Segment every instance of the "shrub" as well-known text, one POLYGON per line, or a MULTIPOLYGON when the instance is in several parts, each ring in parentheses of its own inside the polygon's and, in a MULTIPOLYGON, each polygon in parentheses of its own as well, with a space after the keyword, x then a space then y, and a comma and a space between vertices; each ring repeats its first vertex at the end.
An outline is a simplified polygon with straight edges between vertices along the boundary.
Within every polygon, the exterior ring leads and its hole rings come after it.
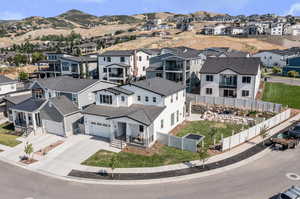
POLYGON ((288 74, 289 77, 294 77, 294 78, 299 76, 299 72, 295 71, 289 71, 288 74))

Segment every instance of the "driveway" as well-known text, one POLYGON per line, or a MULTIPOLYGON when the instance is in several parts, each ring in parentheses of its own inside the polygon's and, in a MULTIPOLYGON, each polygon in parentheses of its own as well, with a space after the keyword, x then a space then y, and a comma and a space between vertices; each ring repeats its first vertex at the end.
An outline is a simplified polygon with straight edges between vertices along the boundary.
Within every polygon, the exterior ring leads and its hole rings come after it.
POLYGON ((267 82, 278 83, 282 83, 290 85, 299 86, 300 86, 300 79, 296 78, 297 79, 285 77, 279 76, 271 76, 269 77, 267 82))
POLYGON ((85 160, 98 151, 102 149, 115 152, 119 152, 120 150, 110 147, 110 143, 105 140, 98 139, 94 137, 85 135, 76 135, 69 138, 67 138, 63 144, 47 154, 44 159, 30 166, 31 167, 41 170, 59 175, 66 175, 73 169, 80 168, 80 164, 85 160))

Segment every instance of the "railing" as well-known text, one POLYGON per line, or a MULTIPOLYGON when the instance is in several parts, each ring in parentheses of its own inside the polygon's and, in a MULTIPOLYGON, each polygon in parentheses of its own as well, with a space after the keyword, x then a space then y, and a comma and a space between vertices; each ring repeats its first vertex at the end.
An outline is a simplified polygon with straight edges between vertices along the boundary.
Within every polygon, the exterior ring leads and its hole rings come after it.
POLYGON ((235 82, 228 82, 222 81, 219 83, 219 87, 224 88, 237 88, 237 83, 235 82))

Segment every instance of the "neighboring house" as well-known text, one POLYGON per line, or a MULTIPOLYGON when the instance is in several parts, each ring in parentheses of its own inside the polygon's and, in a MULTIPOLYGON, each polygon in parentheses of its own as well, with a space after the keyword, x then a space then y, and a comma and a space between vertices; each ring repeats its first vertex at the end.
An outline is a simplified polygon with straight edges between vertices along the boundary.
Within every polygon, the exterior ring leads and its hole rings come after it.
POLYGON ((97 53, 97 43, 91 42, 88 43, 86 43, 74 46, 75 47, 71 50, 73 50, 73 54, 82 55, 86 55, 90 54, 97 53))
POLYGON ((300 56, 296 56, 298 57, 289 58, 285 61, 287 61, 287 65, 284 67, 283 68, 283 74, 284 76, 288 76, 288 72, 291 71, 295 71, 299 73, 300 73, 300 56))
POLYGON ((3 75, 0 75, 0 97, 1 97, 7 94, 12 93, 17 91, 17 81, 15 80, 13 80, 3 75))
POLYGON ((25 101, 31 98, 32 96, 31 91, 29 94, 13 96, 11 96, 3 98, 4 104, 5 102, 4 116, 7 117, 8 117, 9 121, 13 122, 11 107, 12 107, 25 101))
POLYGON ((91 105, 83 111, 85 124, 85 134, 92 135, 106 138, 113 142, 116 140, 122 140, 128 144, 144 147, 150 147, 157 141, 157 132, 164 133, 168 133, 185 120, 185 114, 186 110, 185 103, 186 99, 185 86, 180 83, 176 83, 162 78, 152 78, 154 79, 144 80, 121 86, 113 87, 96 91, 96 104, 91 105))
POLYGON ((157 54, 157 52, 149 49, 140 49, 136 50, 123 50, 107 51, 103 53, 98 57, 99 77, 100 80, 105 80, 118 83, 124 84, 132 79, 138 79, 146 76, 146 70, 149 66, 149 59, 153 56, 157 54))
POLYGON ((98 62, 97 55, 91 55, 87 56, 83 56, 77 57, 72 56, 64 57, 60 58, 61 67, 61 71, 60 75, 63 76, 71 76, 77 78, 81 77, 85 77, 87 78, 89 77, 94 79, 98 79, 99 75, 98 74, 98 62))
POLYGON ((10 118, 13 118, 12 122, 14 123, 16 129, 29 132, 39 133, 46 132, 63 136, 69 136, 78 129, 82 117, 81 110, 88 105, 95 103, 95 91, 115 86, 115 84, 99 81, 101 80, 83 79, 77 79, 69 77, 61 77, 35 80, 31 87, 32 93, 32 97, 10 108, 11 112, 10 118))
POLYGON ((184 85, 189 89, 194 88, 199 82, 199 73, 202 63, 201 57, 199 56, 201 51, 194 49, 182 46, 183 47, 167 48, 163 48, 159 56, 152 57, 150 60, 150 66, 147 72, 147 80, 156 77, 160 77, 176 82, 180 82, 184 85))
POLYGON ((288 35, 299 36, 300 34, 300 24, 295 24, 297 25, 293 25, 287 28, 286 30, 286 34, 288 35))
POLYGON ((230 34, 233 35, 243 35, 244 33, 245 32, 243 27, 230 27, 230 34))
POLYGON ((271 27, 271 35, 273 35, 282 36, 284 33, 284 23, 274 23, 276 24, 272 24, 271 27))
POLYGON ((286 66, 286 60, 289 58, 297 56, 300 53, 292 49, 287 49, 285 50, 270 50, 260 51, 252 56, 254 57, 258 57, 260 58, 263 65, 267 67, 272 67, 277 66, 282 67, 286 66))
POLYGON ((205 35, 226 35, 227 33, 228 25, 220 24, 216 25, 205 26, 203 29, 203 31, 205 35))
POLYGON ((225 97, 236 98, 244 98, 255 99, 258 92, 261 78, 261 63, 259 58, 247 58, 227 57, 225 58, 208 58, 204 64, 200 72, 201 76, 201 87, 200 94, 203 96, 225 97))

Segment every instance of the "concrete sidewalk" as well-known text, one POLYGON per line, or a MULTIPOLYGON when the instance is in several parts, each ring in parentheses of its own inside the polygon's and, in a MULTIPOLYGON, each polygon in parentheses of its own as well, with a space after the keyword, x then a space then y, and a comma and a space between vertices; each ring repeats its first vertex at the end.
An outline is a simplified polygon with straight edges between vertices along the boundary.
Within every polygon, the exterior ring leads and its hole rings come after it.
MULTIPOLYGON (((189 163, 184 163, 173 165, 163 166, 159 167, 129 168, 119 168, 114 170, 115 173, 154 173, 167 171, 185 169, 195 165, 201 165, 202 163, 201 161, 197 160, 196 161, 192 161, 189 163)), ((213 163, 218 161, 223 160, 236 155, 249 149, 255 145, 261 142, 262 142, 262 138, 259 136, 255 138, 246 143, 240 145, 236 147, 231 150, 215 156, 211 157, 206 163, 206 164, 213 163)), ((300 120, 300 114, 299 114, 295 116, 277 126, 273 128, 268 131, 268 134, 270 137, 293 124, 295 122, 299 120, 300 120)), ((94 167, 81 165, 77 165, 74 169, 82 171, 94 172, 98 172, 102 170, 105 170, 109 172, 112 170, 109 168, 94 167)))

